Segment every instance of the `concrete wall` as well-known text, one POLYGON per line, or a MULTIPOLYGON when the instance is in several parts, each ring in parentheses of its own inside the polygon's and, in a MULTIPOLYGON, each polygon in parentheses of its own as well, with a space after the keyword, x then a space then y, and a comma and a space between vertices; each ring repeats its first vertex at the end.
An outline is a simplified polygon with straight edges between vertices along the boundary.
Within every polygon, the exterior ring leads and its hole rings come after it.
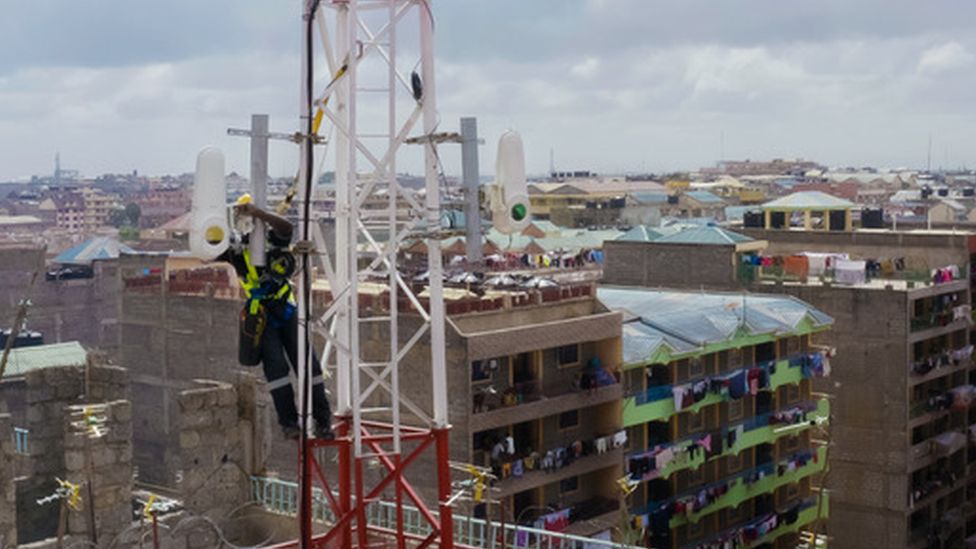
POLYGON ((789 293, 815 306, 836 319, 828 341, 837 351, 829 378, 817 380, 817 390, 832 393, 831 470, 827 480, 831 493, 831 517, 827 524, 829 533, 838 547, 864 547, 865 540, 872 540, 871 546, 905 547, 907 524, 904 512, 907 506, 908 482, 906 472, 910 434, 907 429, 908 405, 907 379, 908 361, 909 294, 903 291, 885 290, 867 290, 845 287, 763 285, 762 290, 789 293))
POLYGON ((734 285, 736 280, 734 247, 713 245, 680 245, 617 241, 606 241, 604 245, 605 259, 603 281, 610 285, 636 285, 652 287, 658 286, 679 288, 686 287, 726 288, 734 285))
MULTIPOLYGON (((28 318, 29 328, 43 333, 47 344, 75 340, 90 348, 96 347, 111 351, 115 349, 118 339, 119 280, 117 274, 118 264, 116 260, 106 260, 93 262, 94 278, 74 280, 47 281, 43 267, 31 293, 32 306, 28 318)), ((39 248, 20 247, 16 248, 0 248, 0 318, 12 318, 15 307, 25 296, 32 273, 43 262, 43 250, 39 248)))
MULTIPOLYGON (((179 295, 167 293, 165 285, 160 285, 151 292, 125 290, 121 298, 121 342, 119 360, 131 373, 133 385, 135 426, 135 458, 141 480, 159 485, 173 486, 178 465, 177 398, 179 391, 188 388, 192 380, 198 378, 233 381, 241 370, 237 362, 239 301, 211 296, 179 295)), ((124 264, 127 270, 132 269, 136 260, 127 258, 124 264)))

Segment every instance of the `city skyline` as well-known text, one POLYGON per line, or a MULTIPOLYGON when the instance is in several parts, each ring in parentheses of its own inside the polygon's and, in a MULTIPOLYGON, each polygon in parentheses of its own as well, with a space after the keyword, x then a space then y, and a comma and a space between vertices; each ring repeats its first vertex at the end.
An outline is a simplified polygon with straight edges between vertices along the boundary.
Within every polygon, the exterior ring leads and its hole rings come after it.
MULTIPOLYGON (((437 5, 439 107, 444 129, 451 129, 461 115, 476 115, 487 144, 482 150, 484 172, 492 171, 495 139, 508 126, 523 132, 530 172, 546 172, 552 148, 557 169, 590 169, 601 173, 686 170, 714 164, 720 158, 804 157, 832 166, 925 167, 931 137, 931 166, 951 168, 976 165, 976 152, 968 144, 976 112, 967 99, 976 41, 966 25, 976 7, 933 3, 832 2, 786 7, 773 2, 752 3, 749 11, 732 2, 549 1, 526 3, 455 0, 437 5)), ((247 141, 226 137, 225 128, 246 126, 251 112, 269 112, 274 130, 291 131, 297 124, 298 4, 221 1, 202 6, 185 0, 161 6, 133 6, 114 1, 97 6, 12 4, 0 30, 0 115, 6 129, 0 136, 0 181, 50 173, 58 149, 65 165, 88 175, 132 172, 156 174, 191 172, 196 150, 216 143, 228 153, 228 171, 247 172, 247 141), (45 28, 50 39, 38 44, 27 29, 45 28)), ((270 168, 275 177, 294 173, 298 148, 280 144, 273 147, 270 168)), ((457 173, 457 150, 445 154, 445 170, 457 173)), ((404 164, 402 171, 419 172, 419 166, 404 164)))

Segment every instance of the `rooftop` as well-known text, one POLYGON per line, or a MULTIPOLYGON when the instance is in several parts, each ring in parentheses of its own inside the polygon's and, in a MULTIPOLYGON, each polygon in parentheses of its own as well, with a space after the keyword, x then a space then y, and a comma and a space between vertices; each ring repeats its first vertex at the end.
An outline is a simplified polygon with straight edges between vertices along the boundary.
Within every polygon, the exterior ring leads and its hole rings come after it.
POLYGON ((62 343, 18 348, 12 349, 10 353, 4 377, 22 376, 31 371, 58 366, 83 366, 86 362, 87 353, 80 343, 76 341, 62 343))
POLYGON ((652 242, 659 243, 692 244, 731 245, 755 241, 751 237, 716 226, 706 225, 679 224, 665 227, 656 227, 638 226, 633 228, 620 236, 615 240, 622 241, 652 242))
POLYGON ((689 191, 684 193, 689 197, 701 203, 708 203, 717 204, 724 203, 722 199, 716 195, 708 191, 700 190, 695 191, 689 191))
POLYGON ((54 263, 69 264, 90 264, 93 260, 113 259, 119 257, 120 252, 128 253, 132 253, 134 250, 128 246, 119 242, 113 238, 109 237, 96 237, 64 251, 54 259, 54 263))
POLYGON ((41 219, 34 216, 24 215, 16 215, 12 216, 0 215, 0 226, 25 225, 42 223, 41 219))
POLYGON ((855 203, 818 191, 802 191, 762 204, 762 209, 767 210, 787 211, 796 210, 836 210, 849 209, 855 207, 855 203))
POLYGON ((600 287, 597 296, 607 307, 624 313, 623 338, 625 364, 643 363, 662 351, 669 355, 696 354, 711 346, 726 344, 743 337, 767 335, 776 337, 803 332, 818 331, 833 325, 833 318, 817 309, 792 296, 755 294, 632 289, 600 287))

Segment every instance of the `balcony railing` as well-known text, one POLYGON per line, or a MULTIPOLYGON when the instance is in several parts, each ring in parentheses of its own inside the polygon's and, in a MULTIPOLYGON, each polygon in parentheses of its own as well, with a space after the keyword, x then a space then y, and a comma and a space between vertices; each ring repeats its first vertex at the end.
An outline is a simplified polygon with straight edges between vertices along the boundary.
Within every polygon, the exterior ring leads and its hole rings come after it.
POLYGON ((961 305, 952 308, 921 315, 911 318, 911 331, 913 332, 940 327, 944 327, 959 321, 971 322, 972 314, 972 310, 970 305, 961 305))
POLYGON ((25 455, 29 455, 29 430, 22 428, 14 427, 13 432, 14 447, 17 454, 25 455))
POLYGON ((718 482, 696 488, 678 496, 665 500, 652 502, 641 508, 631 511, 636 515, 648 514, 667 505, 679 503, 685 512, 681 514, 676 514, 671 518, 670 527, 675 528, 689 521, 697 523, 704 516, 727 507, 736 507, 743 502, 760 494, 772 492, 782 486, 793 483, 823 470, 826 463, 826 448, 820 447, 815 449, 795 453, 789 458, 776 462, 769 462, 747 470, 736 473, 718 482), (708 501, 702 507, 700 501, 708 501))
POLYGON ((770 443, 787 434, 793 434, 814 424, 827 421, 829 417, 829 403, 825 398, 817 401, 807 401, 780 411, 759 415, 719 431, 720 436, 715 437, 713 433, 700 433, 672 442, 665 443, 643 451, 630 454, 627 458, 627 469, 631 479, 639 482, 668 477, 679 470, 698 467, 710 459, 766 443, 770 443), (704 442, 707 436, 710 444, 719 444, 719 451, 706 454, 704 442), (730 445, 730 431, 738 434, 730 445), (658 463, 658 455, 671 456, 663 459, 658 463))
POLYGON ((730 398, 730 391, 726 386, 725 381, 747 373, 753 369, 758 368, 764 371, 769 384, 760 387, 761 390, 771 390, 787 384, 794 384, 814 376, 823 375, 828 359, 822 351, 798 354, 776 361, 769 361, 741 368, 719 376, 703 377, 678 385, 678 387, 693 385, 700 382, 708 382, 709 388, 703 398, 689 407, 679 409, 674 404, 674 385, 657 386, 635 392, 625 401, 624 414, 624 426, 631 426, 652 421, 662 420, 680 411, 689 410, 696 412, 705 406, 722 402, 730 398))
POLYGON ((916 376, 923 376, 927 375, 934 370, 961 365, 970 361, 973 353, 974 345, 968 345, 958 349, 950 350, 946 349, 938 353, 934 353, 926 357, 914 361, 911 366, 911 373, 916 376))
POLYGON ((557 474, 565 470, 571 470, 574 476, 588 470, 590 465, 596 467, 619 464, 621 455, 620 448, 627 444, 626 431, 622 430, 615 433, 585 441, 578 441, 572 444, 550 448, 543 452, 533 451, 527 454, 523 452, 514 455, 500 454, 498 458, 491 461, 492 472, 499 481, 495 486, 505 493, 515 489, 521 491, 531 488, 526 483, 540 485, 556 481, 568 475, 557 474))
POLYGON ((583 393, 619 383, 615 375, 604 369, 601 373, 583 370, 575 383, 567 386, 561 391, 543 392, 542 380, 533 380, 517 383, 505 388, 500 391, 496 388, 478 390, 473 397, 473 412, 477 414, 489 412, 502 408, 511 407, 533 402, 548 398, 552 398, 575 393, 583 393))
POLYGON ((764 514, 745 523, 728 529, 717 535, 703 541, 696 541, 682 548, 687 549, 725 542, 739 542, 740 546, 749 547, 757 546, 772 542, 783 535, 795 532, 819 519, 821 512, 824 518, 829 514, 829 504, 828 493, 821 496, 824 500, 822 507, 818 504, 818 495, 811 496, 794 504, 784 511, 764 514), (758 526, 763 525, 773 526, 765 531, 758 526))

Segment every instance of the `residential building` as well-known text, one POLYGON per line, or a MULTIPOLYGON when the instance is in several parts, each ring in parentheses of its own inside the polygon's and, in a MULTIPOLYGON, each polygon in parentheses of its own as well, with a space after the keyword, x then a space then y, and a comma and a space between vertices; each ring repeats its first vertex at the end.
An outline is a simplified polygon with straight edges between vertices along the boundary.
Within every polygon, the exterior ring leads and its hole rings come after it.
MULTIPOLYGON (((832 395, 830 474, 826 482, 830 492, 831 517, 826 527, 833 547, 956 547, 976 535, 976 467, 976 447, 968 443, 970 427, 976 425, 976 414, 954 395, 968 396, 976 379, 971 357, 971 288, 968 274, 974 235, 945 231, 898 232, 883 230, 827 231, 744 229, 747 234, 767 243, 765 250, 737 251, 731 246, 716 246, 714 264, 735 262, 735 276, 716 278, 702 275, 709 269, 691 269, 677 264, 672 272, 664 265, 642 277, 639 284, 653 286, 661 283, 688 288, 746 288, 758 292, 788 294, 809 303, 835 319, 828 343, 838 351, 830 380, 815 380, 814 388, 832 395)), ((608 269, 626 259, 610 246, 605 248, 608 269)), ((632 258, 641 256, 625 249, 632 258)))
POLYGON ((755 175, 802 175, 811 170, 821 170, 825 168, 815 162, 799 159, 774 159, 770 161, 754 161, 747 159, 743 161, 723 161, 718 163, 716 167, 701 169, 702 173, 713 174, 723 174, 737 177, 755 175))
POLYGON ((86 232, 93 233, 98 229, 107 225, 110 213, 120 205, 117 197, 105 193, 92 187, 86 187, 80 190, 84 206, 83 217, 83 225, 86 232))
POLYGON ((626 478, 633 490, 628 499, 629 511, 646 531, 645 545, 658 548, 721 547, 733 540, 746 542, 745 546, 796 547, 797 532, 828 516, 827 496, 816 489, 826 462, 826 447, 818 441, 829 414, 828 400, 812 391, 810 378, 830 371, 825 349, 814 344, 811 338, 831 328, 831 317, 793 297, 730 293, 710 293, 614 288, 600 288, 598 296, 608 308, 623 312, 623 425, 627 430, 626 478))
POLYGON ((622 178, 614 178, 604 179, 588 178, 586 179, 573 179, 552 183, 530 183, 528 187, 531 211, 534 218, 542 220, 552 219, 553 212, 574 207, 586 208, 588 202, 593 204, 605 202, 610 206, 623 207, 609 202, 625 200, 626 195, 637 192, 653 192, 666 193, 665 186, 653 181, 635 181, 622 178))
MULTIPOLYGON (((452 460, 490 468, 498 479, 488 495, 501 505, 472 504, 470 508, 459 504, 458 512, 580 535, 608 535, 620 522, 618 487, 625 443, 620 421, 622 392, 618 377, 621 358, 621 313, 607 310, 596 298, 592 283, 515 292, 490 291, 480 298, 459 289, 446 290, 448 385, 451 424, 450 443, 452 460)), ((360 286, 363 310, 381 310, 384 305, 382 287, 360 286)), ((362 347, 367 356, 382 356, 389 336, 372 329, 362 347)), ((405 395, 422 395, 429 390, 429 379, 400 376, 400 388, 405 395)), ((421 462, 419 489, 433 494, 436 476, 431 463, 421 462)), ((408 353, 404 371, 409 371, 409 360, 426 360, 426 354, 408 353)), ((317 292, 318 299, 330 299, 323 286, 317 292)), ((408 316, 401 309, 401 319, 410 327, 408 316)), ((403 309, 410 308, 404 298, 403 309)))
POLYGON ((853 228, 851 212, 855 205, 851 202, 819 191, 802 191, 763 204, 761 208, 764 215, 764 228, 769 229, 790 229, 794 227, 800 227, 807 231, 815 230, 828 231, 849 231, 853 228))
POLYGON ((39 208, 42 212, 53 212, 54 221, 57 227, 71 233, 83 232, 85 226, 84 205, 84 200, 81 195, 73 192, 64 192, 52 196, 40 203, 39 208))

